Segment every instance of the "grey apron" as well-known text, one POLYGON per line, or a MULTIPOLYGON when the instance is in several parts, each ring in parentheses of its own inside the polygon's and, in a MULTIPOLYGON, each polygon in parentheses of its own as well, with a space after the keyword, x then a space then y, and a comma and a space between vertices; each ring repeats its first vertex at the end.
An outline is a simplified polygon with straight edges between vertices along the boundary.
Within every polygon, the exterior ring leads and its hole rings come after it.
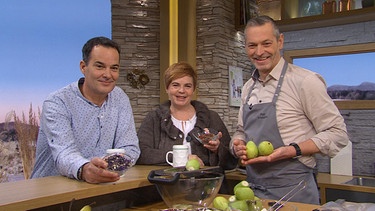
MULTIPOLYGON (((291 190, 302 180, 306 180, 307 184, 306 188, 291 199, 291 201, 314 204, 319 204, 319 194, 313 174, 313 170, 300 162, 296 159, 286 159, 270 163, 264 163, 248 165, 246 166, 247 174, 247 179, 255 193, 255 195, 261 198, 272 199, 278 199, 291 190)), ((272 102, 252 105, 247 104, 254 86, 255 82, 252 86, 243 107, 243 115, 244 129, 247 141, 252 140, 258 145, 261 141, 266 140, 271 141, 275 149, 280 147, 285 146, 280 134, 277 124, 276 113, 276 103, 288 64, 289 63, 285 62, 272 102)))

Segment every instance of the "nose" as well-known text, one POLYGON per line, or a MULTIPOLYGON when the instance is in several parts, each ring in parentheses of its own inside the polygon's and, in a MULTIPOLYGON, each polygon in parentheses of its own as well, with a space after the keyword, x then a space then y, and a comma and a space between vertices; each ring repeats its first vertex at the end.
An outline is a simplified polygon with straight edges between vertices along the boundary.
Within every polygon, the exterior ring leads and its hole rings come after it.
POLYGON ((111 75, 111 71, 110 67, 106 67, 106 69, 105 67, 102 75, 104 76, 102 77, 109 78, 111 75))
POLYGON ((178 92, 183 93, 185 90, 184 86, 179 86, 178 91, 178 92))
POLYGON ((264 52, 264 48, 260 45, 259 44, 256 48, 255 53, 258 55, 262 55, 264 52))

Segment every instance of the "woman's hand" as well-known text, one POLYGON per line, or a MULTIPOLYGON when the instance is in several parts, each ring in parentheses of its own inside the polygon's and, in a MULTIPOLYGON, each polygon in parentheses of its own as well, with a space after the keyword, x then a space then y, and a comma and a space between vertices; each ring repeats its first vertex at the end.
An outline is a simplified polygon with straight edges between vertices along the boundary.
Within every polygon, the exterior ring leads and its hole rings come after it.
POLYGON ((110 182, 114 182, 120 179, 119 175, 117 173, 106 170, 108 164, 102 159, 98 157, 94 157, 89 163, 87 163, 83 166, 82 175, 82 179, 85 181, 89 183, 99 183, 110 182))
POLYGON ((207 143, 209 144, 204 144, 203 146, 211 151, 216 153, 218 150, 220 144, 220 140, 218 140, 222 137, 222 133, 220 132, 218 132, 217 137, 217 139, 215 140, 211 140, 207 143))

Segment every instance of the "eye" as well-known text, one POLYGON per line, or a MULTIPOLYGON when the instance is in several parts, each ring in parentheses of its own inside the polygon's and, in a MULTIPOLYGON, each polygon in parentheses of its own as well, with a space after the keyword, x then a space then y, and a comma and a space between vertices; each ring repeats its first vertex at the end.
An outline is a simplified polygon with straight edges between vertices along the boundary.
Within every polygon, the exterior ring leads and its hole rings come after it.
POLYGON ((94 66, 96 69, 101 70, 105 69, 105 66, 101 64, 95 63, 94 66))
POLYGON ((188 84, 186 85, 185 86, 185 87, 190 88, 194 87, 193 86, 192 84, 188 84))
POLYGON ((248 44, 247 47, 251 49, 253 49, 257 46, 253 44, 252 44, 248 44))
POLYGON ((111 71, 116 72, 120 71, 119 70, 119 67, 117 66, 112 66, 111 69, 111 71))
POLYGON ((265 42, 263 45, 266 47, 268 47, 272 45, 272 42, 265 42))

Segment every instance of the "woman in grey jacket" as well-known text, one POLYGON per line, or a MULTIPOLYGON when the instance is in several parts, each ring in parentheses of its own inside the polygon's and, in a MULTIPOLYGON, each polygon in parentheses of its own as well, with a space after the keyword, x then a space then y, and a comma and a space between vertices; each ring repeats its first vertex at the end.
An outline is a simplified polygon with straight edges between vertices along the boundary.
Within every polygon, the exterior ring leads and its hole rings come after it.
POLYGON ((180 62, 172 65, 165 71, 165 85, 169 100, 158 108, 150 112, 143 121, 138 131, 138 136, 140 143, 141 154, 137 162, 138 164, 159 165, 167 165, 165 158, 166 153, 172 150, 173 145, 179 145, 183 144, 188 145, 191 155, 188 157, 198 157, 202 164, 206 166, 220 166, 224 169, 234 169, 237 165, 237 160, 229 151, 229 143, 231 138, 227 129, 220 117, 215 111, 209 110, 207 106, 201 102, 191 100, 197 84, 197 76, 195 71, 188 63, 180 62), (202 130, 205 128, 210 128, 219 131, 219 138, 215 141, 211 141, 207 144, 201 144, 190 132, 194 130, 202 130))

